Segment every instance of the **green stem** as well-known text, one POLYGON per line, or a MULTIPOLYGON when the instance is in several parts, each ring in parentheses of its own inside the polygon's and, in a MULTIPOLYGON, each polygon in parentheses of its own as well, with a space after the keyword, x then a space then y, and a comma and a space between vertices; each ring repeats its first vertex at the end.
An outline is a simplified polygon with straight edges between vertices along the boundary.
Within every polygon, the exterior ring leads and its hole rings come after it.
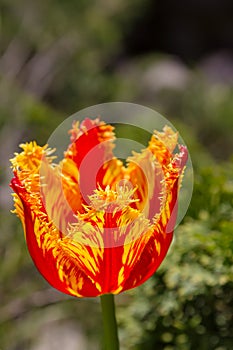
POLYGON ((105 346, 104 350, 119 350, 119 342, 118 337, 117 324, 115 314, 114 294, 105 294, 100 297, 101 301, 102 313, 103 322, 104 336, 104 342, 105 346))

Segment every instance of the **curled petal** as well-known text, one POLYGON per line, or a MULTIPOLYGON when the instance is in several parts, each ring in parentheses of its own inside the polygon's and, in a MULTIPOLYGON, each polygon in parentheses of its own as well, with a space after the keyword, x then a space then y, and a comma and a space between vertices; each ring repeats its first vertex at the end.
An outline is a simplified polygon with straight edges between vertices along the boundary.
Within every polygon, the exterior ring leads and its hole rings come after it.
MULTIPOLYGON (((126 169, 126 173, 130 181, 136 189, 135 196, 139 201, 135 203, 135 207, 144 213, 147 218, 153 221, 162 221, 164 228, 166 225, 174 210, 173 218, 176 218, 176 210, 175 206, 177 201, 177 195, 179 188, 178 184, 179 178, 183 171, 187 160, 187 149, 183 146, 181 146, 179 154, 173 154, 172 152, 177 145, 178 134, 172 131, 170 127, 165 127, 163 132, 155 132, 151 139, 151 140, 147 149, 143 150, 141 154, 134 153, 133 157, 129 158, 128 168, 126 169)), ((174 229, 174 225, 170 231, 170 232, 174 229)))

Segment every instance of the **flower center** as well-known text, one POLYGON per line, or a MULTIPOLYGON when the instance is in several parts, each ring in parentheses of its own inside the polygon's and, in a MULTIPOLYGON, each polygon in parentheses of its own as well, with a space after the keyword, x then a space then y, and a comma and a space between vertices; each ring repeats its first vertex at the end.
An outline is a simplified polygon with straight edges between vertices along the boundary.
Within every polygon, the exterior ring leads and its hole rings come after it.
POLYGON ((99 188, 95 190, 93 195, 89 196, 90 202, 90 206, 97 211, 104 211, 109 213, 111 212, 115 212, 124 208, 139 200, 133 198, 134 194, 138 187, 133 187, 132 183, 126 179, 121 179, 116 185, 115 191, 108 186, 104 189, 99 188))

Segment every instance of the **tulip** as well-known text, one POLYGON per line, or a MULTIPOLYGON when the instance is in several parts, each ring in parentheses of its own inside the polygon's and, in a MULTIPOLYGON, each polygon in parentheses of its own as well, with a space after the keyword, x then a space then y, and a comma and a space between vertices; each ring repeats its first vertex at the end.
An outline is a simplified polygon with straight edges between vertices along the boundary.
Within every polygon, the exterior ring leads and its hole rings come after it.
POLYGON ((54 153, 47 145, 42 147, 33 142, 21 144, 22 152, 16 154, 12 161, 14 176, 10 184, 15 193, 14 198, 15 212, 21 219, 29 252, 38 270, 52 286, 62 292, 78 297, 93 297, 105 295, 117 294, 140 285, 153 275, 163 260, 171 243, 177 215, 179 190, 188 155, 186 147, 178 144, 178 134, 166 125, 162 132, 154 131, 148 146, 139 153, 134 153, 127 160, 125 164, 114 156, 114 128, 97 119, 85 119, 81 124, 74 122, 71 131, 71 142, 64 154, 64 159, 56 165, 54 153))

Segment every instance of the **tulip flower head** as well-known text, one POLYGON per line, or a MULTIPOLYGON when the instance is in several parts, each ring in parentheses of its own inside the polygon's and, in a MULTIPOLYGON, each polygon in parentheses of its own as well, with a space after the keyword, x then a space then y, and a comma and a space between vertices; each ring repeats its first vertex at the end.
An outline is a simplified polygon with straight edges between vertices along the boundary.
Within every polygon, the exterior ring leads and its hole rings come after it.
POLYGON ((54 153, 47 145, 42 147, 33 142, 20 145, 23 150, 12 159, 14 176, 10 184, 15 193, 14 198, 15 212, 22 221, 29 252, 38 270, 51 285, 62 292, 79 297, 93 297, 108 293, 116 294, 135 287, 146 281, 157 269, 163 260, 172 241, 177 216, 178 196, 188 155, 186 147, 178 144, 178 134, 166 125, 162 131, 154 131, 148 146, 139 153, 134 153, 127 160, 125 164, 114 156, 114 128, 100 120, 87 118, 80 123, 74 122, 71 130, 70 144, 64 154, 63 160, 56 164, 54 153))

